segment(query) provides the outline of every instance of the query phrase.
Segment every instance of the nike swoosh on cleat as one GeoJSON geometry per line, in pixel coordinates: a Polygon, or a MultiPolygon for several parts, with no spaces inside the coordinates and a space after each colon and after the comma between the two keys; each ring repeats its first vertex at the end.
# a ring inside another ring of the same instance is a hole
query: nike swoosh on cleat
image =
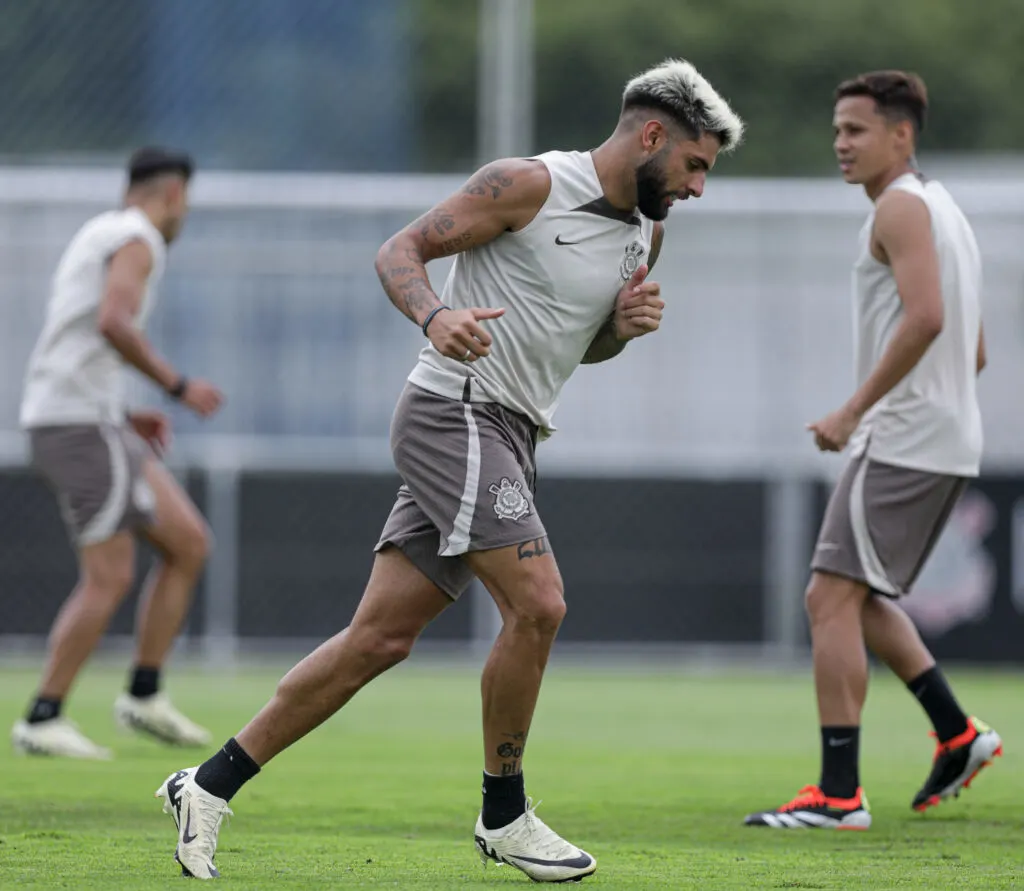
{"type": "Polygon", "coordinates": [[[187,771],[178,771],[174,775],[166,784],[167,795],[169,800],[175,811],[176,819],[176,823],[180,825],[181,792],[187,775],[187,771]]]}
{"type": "Polygon", "coordinates": [[[574,858],[562,860],[547,860],[528,857],[519,855],[507,854],[502,856],[506,859],[517,860],[540,866],[561,867],[575,869],[582,869],[591,865],[595,861],[588,855],[582,854],[574,858]]]}
{"type": "Polygon", "coordinates": [[[188,844],[195,840],[197,836],[196,834],[190,834],[191,811],[190,806],[187,812],[186,821],[182,837],[182,841],[184,844],[188,844]]]}

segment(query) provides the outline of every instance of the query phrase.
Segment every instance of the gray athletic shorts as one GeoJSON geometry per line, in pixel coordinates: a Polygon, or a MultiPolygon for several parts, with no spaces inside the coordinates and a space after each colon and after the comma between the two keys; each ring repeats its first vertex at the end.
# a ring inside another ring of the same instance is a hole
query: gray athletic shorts
{"type": "Polygon", "coordinates": [[[128,427],[110,425],[75,424],[32,428],[29,432],[32,463],[55,493],[72,540],[79,546],[99,543],[124,530],[132,530],[152,523],[155,515],[155,497],[143,474],[144,460],[154,455],[148,445],[128,427]]]}
{"type": "Polygon", "coordinates": [[[461,402],[439,396],[407,383],[398,401],[391,426],[391,445],[395,464],[403,482],[375,550],[396,545],[428,578],[455,600],[475,577],[461,556],[470,551],[500,548],[546,537],[546,531],[534,505],[536,426],[522,415],[497,404],[461,402]]]}
{"type": "Polygon", "coordinates": [[[828,504],[811,563],[811,568],[863,582],[874,592],[896,598],[908,593],[944,528],[955,504],[966,486],[966,478],[926,472],[881,463],[862,456],[851,460],[841,475],[828,504]]]}

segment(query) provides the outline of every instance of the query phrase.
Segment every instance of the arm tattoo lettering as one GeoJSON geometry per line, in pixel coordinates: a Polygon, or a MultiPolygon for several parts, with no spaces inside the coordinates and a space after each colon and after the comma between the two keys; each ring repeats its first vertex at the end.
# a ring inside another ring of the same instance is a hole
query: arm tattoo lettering
{"type": "Polygon", "coordinates": [[[542,556],[550,552],[550,547],[546,538],[541,538],[519,544],[517,548],[517,556],[520,561],[531,558],[542,556]]]}
{"type": "Polygon", "coordinates": [[[444,255],[449,255],[458,251],[472,240],[472,233],[468,231],[442,242],[441,247],[444,255]]]}
{"type": "Polygon", "coordinates": [[[431,251],[431,257],[438,257],[449,256],[469,246],[474,238],[471,230],[458,232],[458,226],[455,216],[449,212],[442,209],[434,209],[419,219],[414,225],[418,225],[419,234],[422,240],[430,245],[431,251]],[[440,243],[436,242],[436,237],[443,239],[440,243]]]}

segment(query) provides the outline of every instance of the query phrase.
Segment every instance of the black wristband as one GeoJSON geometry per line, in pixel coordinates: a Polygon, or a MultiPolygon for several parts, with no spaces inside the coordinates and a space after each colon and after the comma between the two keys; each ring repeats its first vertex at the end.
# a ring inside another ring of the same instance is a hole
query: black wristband
{"type": "Polygon", "coordinates": [[[433,319],[435,315],[441,311],[450,309],[451,308],[443,304],[440,304],[432,310],[426,317],[421,327],[423,332],[424,336],[428,336],[427,329],[428,325],[433,319]]]}
{"type": "Polygon", "coordinates": [[[177,400],[183,397],[188,385],[188,378],[182,375],[175,384],[167,390],[168,395],[172,398],[177,400]]]}

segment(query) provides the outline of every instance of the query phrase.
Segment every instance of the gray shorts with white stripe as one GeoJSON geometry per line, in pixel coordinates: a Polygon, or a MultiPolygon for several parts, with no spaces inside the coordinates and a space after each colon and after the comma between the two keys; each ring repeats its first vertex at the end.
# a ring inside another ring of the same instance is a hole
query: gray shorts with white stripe
{"type": "Polygon", "coordinates": [[[851,459],[842,474],[829,500],[810,568],[863,582],[874,592],[897,598],[908,593],[946,525],[950,514],[968,482],[965,478],[928,472],[885,464],[862,455],[851,459]]]}
{"type": "Polygon", "coordinates": [[[29,432],[32,462],[57,496],[63,518],[73,541],[80,547],[99,543],[124,530],[133,530],[153,523],[155,514],[155,497],[144,476],[145,461],[155,457],[148,445],[129,427],[109,424],[69,424],[32,428],[29,432]]]}
{"type": "Polygon", "coordinates": [[[473,573],[460,556],[468,552],[506,547],[545,537],[547,533],[534,505],[536,426],[522,415],[495,403],[458,402],[407,383],[398,401],[391,426],[391,444],[394,461],[403,482],[375,550],[395,545],[430,579],[455,600],[473,580],[473,573]]]}

